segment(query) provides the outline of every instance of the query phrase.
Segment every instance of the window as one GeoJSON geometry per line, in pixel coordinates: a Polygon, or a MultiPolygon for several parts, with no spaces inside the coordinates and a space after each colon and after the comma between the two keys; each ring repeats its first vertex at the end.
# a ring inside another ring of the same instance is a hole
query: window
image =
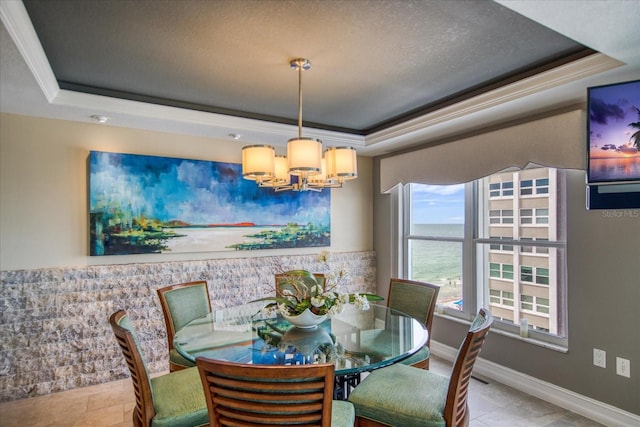
{"type": "Polygon", "coordinates": [[[549,315],[549,298],[538,297],[521,294],[521,310],[531,312],[536,314],[549,315]]]}
{"type": "MultiPolygon", "coordinates": [[[[550,248],[542,246],[534,246],[523,244],[520,248],[521,253],[538,254],[548,254],[550,248]]],[[[524,242],[528,240],[531,241],[548,241],[548,239],[540,238],[526,238],[524,237],[520,239],[524,242]]]]}
{"type": "Polygon", "coordinates": [[[509,280],[513,280],[514,275],[513,274],[513,265],[509,264],[491,263],[489,265],[490,277],[504,279],[509,280]]]}
{"type": "Polygon", "coordinates": [[[549,224],[549,210],[546,208],[538,208],[534,209],[520,209],[520,225],[543,224],[549,224]]]}
{"type": "Polygon", "coordinates": [[[438,283],[442,285],[438,301],[446,314],[469,319],[483,306],[490,307],[497,321],[493,326],[518,335],[520,322],[526,312],[531,337],[566,347],[566,254],[564,200],[564,172],[549,168],[533,168],[514,172],[501,173],[463,185],[439,186],[412,184],[405,186],[404,248],[403,263],[407,278],[438,283]]]}
{"type": "Polygon", "coordinates": [[[465,231],[465,185],[443,186],[409,184],[410,209],[408,209],[409,236],[406,240],[405,250],[409,254],[407,262],[408,277],[442,285],[439,292],[439,302],[451,309],[458,311],[462,309],[463,293],[463,247],[465,231]]]}
{"type": "Polygon", "coordinates": [[[540,285],[549,285],[549,268],[536,267],[524,266],[524,265],[520,267],[520,281],[522,282],[539,284],[540,285]]]}
{"type": "Polygon", "coordinates": [[[537,208],[539,209],[535,209],[535,219],[536,219],[535,223],[538,224],[548,224],[549,222],[549,210],[545,208],[537,208]]]}
{"type": "Polygon", "coordinates": [[[541,194],[548,194],[549,192],[549,181],[548,177],[543,179],[536,179],[535,184],[536,182],[536,186],[535,193],[536,195],[541,194]]]}
{"type": "Polygon", "coordinates": [[[512,292],[502,291],[500,290],[490,289],[490,302],[491,304],[507,306],[508,307],[514,307],[514,296],[512,292]]]}
{"type": "Polygon", "coordinates": [[[492,183],[489,185],[490,191],[490,198],[508,197],[512,197],[514,193],[513,192],[513,181],[508,181],[506,182],[492,183]]]}
{"type": "Polygon", "coordinates": [[[533,180],[522,180],[520,184],[520,195],[532,195],[533,193],[533,180]]]}
{"type": "MultiPolygon", "coordinates": [[[[493,251],[502,251],[509,252],[513,251],[513,245],[509,244],[492,243],[489,248],[493,251]]],[[[511,240],[510,238],[502,237],[496,237],[494,236],[490,239],[497,240],[511,240]]]]}
{"type": "Polygon", "coordinates": [[[490,222],[492,224],[513,224],[513,210],[502,209],[502,210],[489,210],[490,222]]]}
{"type": "Polygon", "coordinates": [[[521,209],[520,212],[520,224],[523,225],[529,224],[533,224],[533,209],[521,209]]]}
{"type": "Polygon", "coordinates": [[[520,195],[523,196],[541,195],[545,195],[549,193],[549,178],[534,179],[528,179],[520,181],[520,195]]]}

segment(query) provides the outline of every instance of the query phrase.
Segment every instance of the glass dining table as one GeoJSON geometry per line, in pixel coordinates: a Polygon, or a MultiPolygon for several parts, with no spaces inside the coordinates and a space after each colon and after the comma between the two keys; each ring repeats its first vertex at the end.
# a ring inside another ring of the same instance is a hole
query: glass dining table
{"type": "Polygon", "coordinates": [[[400,362],[418,351],[427,342],[428,332],[422,323],[406,314],[381,305],[371,304],[369,310],[359,310],[350,304],[338,315],[332,316],[314,328],[297,328],[276,313],[266,318],[260,311],[265,302],[260,302],[222,309],[218,309],[201,318],[193,320],[174,335],[174,347],[182,356],[193,362],[200,356],[239,363],[256,364],[281,364],[290,365],[331,362],[335,364],[335,382],[334,399],[347,399],[350,390],[358,384],[362,373],[400,362]]]}

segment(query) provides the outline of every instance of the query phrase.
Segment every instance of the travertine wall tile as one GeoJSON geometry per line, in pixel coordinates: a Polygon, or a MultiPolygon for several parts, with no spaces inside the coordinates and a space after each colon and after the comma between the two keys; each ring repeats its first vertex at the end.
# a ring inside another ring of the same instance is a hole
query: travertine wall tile
{"type": "Polygon", "coordinates": [[[139,333],[143,353],[150,373],[168,371],[168,360],[165,325],[156,292],[158,288],[178,283],[200,280],[207,281],[214,310],[233,306],[273,293],[274,273],[295,269],[303,269],[325,273],[343,268],[351,274],[344,290],[350,292],[375,292],[375,253],[371,252],[333,253],[327,264],[319,263],[315,255],[220,259],[197,261],[96,266],[52,269],[7,271],[0,272],[0,402],[51,393],[126,378],[129,373],[108,322],[108,317],[120,308],[126,310],[139,333]]]}

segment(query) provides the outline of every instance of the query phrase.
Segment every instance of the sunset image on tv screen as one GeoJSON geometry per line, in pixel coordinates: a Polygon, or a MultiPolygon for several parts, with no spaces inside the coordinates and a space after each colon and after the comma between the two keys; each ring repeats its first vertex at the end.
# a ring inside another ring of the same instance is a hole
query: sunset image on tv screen
{"type": "Polygon", "coordinates": [[[590,183],[626,181],[640,181],[640,80],[631,82],[589,88],[588,95],[588,104],[589,158],[588,179],[590,183]]]}

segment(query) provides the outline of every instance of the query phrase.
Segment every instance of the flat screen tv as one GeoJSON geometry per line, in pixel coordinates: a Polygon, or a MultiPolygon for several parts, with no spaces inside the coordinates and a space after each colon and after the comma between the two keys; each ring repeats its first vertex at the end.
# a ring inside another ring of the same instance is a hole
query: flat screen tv
{"type": "Polygon", "coordinates": [[[617,184],[628,183],[640,183],[640,80],[633,81],[588,88],[588,163],[587,180],[589,185],[617,184]]]}

